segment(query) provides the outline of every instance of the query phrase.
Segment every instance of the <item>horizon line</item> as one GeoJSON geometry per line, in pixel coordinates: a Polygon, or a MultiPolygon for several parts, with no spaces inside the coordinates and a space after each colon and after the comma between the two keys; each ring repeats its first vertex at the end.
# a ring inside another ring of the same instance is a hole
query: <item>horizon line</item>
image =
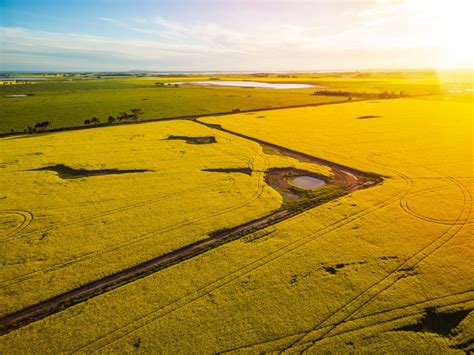
{"type": "Polygon", "coordinates": [[[170,73],[198,73],[207,74],[220,73],[224,74],[233,73],[245,73],[249,74],[270,73],[313,73],[324,72],[328,73],[335,72],[357,72],[380,71],[453,71],[457,70],[468,71],[474,71],[474,67],[445,67],[441,68],[370,68],[358,69],[354,68],[350,69],[326,69],[290,70],[150,70],[144,69],[122,70],[0,70],[0,74],[11,74],[34,73],[40,74],[47,73],[126,73],[133,74],[170,73]]]}

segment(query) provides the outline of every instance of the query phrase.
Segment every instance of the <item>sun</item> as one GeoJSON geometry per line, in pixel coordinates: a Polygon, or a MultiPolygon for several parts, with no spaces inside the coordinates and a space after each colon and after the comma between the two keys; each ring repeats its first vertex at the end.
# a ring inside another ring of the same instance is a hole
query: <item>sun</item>
{"type": "Polygon", "coordinates": [[[438,68],[473,68],[474,58],[474,48],[471,35],[474,31],[473,21],[474,7],[474,2],[470,0],[437,1],[421,0],[408,0],[407,2],[413,9],[417,13],[427,20],[424,25],[432,27],[428,30],[432,38],[430,40],[438,50],[438,68]]]}

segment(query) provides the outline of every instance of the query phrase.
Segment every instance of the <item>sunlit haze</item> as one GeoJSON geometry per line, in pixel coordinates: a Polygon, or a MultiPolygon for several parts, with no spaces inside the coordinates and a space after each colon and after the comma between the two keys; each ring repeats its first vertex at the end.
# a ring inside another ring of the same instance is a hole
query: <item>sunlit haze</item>
{"type": "Polygon", "coordinates": [[[85,1],[33,1],[3,0],[1,4],[1,70],[182,70],[336,70],[392,68],[470,68],[473,64],[473,47],[469,36],[472,32],[472,2],[468,0],[438,1],[409,0],[403,1],[232,1],[121,1],[113,0],[85,1]]]}

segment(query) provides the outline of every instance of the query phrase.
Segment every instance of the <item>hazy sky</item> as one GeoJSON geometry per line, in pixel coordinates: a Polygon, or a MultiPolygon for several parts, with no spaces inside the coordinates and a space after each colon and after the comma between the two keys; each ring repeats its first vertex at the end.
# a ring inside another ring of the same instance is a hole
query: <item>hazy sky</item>
{"type": "Polygon", "coordinates": [[[68,0],[54,1],[32,0],[0,0],[1,50],[1,70],[185,70],[316,70],[398,68],[473,67],[472,15],[474,7],[471,0],[425,0],[388,1],[290,0],[282,1],[260,0],[215,0],[211,1],[185,0],[68,0]]]}

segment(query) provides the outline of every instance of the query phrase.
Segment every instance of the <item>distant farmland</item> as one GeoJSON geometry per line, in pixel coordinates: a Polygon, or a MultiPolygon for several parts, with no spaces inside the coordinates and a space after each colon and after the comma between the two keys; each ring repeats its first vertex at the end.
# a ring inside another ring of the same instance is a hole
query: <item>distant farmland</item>
{"type": "Polygon", "coordinates": [[[141,79],[109,79],[105,80],[59,81],[44,82],[28,85],[14,85],[0,86],[0,133],[8,133],[12,130],[22,132],[29,125],[33,127],[36,123],[47,120],[52,122],[52,128],[59,128],[84,125],[84,121],[96,117],[103,123],[107,123],[109,116],[116,117],[132,108],[141,108],[144,112],[142,120],[150,119],[209,114],[237,110],[244,110],[343,101],[345,98],[312,96],[314,90],[302,89],[286,91],[267,89],[213,88],[185,86],[176,88],[156,86],[153,80],[141,79]],[[11,95],[29,95],[27,96],[13,97],[11,95]]]}
{"type": "MultiPolygon", "coordinates": [[[[120,125],[116,122],[83,130],[12,135],[0,138],[0,243],[2,247],[0,349],[1,353],[116,352],[209,353],[285,353],[402,352],[411,348],[427,354],[472,350],[474,294],[473,211],[472,98],[464,92],[454,95],[425,73],[408,73],[404,80],[396,73],[378,73],[366,78],[347,72],[339,77],[311,74],[302,74],[290,79],[274,75],[261,81],[318,83],[337,93],[350,92],[350,96],[313,95],[313,90],[274,90],[182,86],[177,88],[154,87],[155,79],[134,78],[76,82],[56,82],[1,87],[2,94],[35,93],[28,98],[2,98],[2,129],[52,119],[54,127],[83,126],[82,118],[106,117],[137,106],[145,112],[137,121],[163,117],[190,116],[167,121],[120,125]],[[254,111],[195,118],[191,116],[235,110],[254,111]],[[319,106],[266,110],[270,107],[323,104],[319,106]],[[372,99],[372,95],[394,92],[391,98],[372,99]]],[[[257,78],[222,75],[221,80],[257,78]]]]}
{"type": "Polygon", "coordinates": [[[229,113],[236,110],[240,111],[308,105],[345,101],[348,96],[312,95],[318,91],[354,93],[353,99],[365,98],[363,94],[377,95],[385,92],[397,95],[419,95],[447,93],[451,90],[464,92],[471,85],[461,82],[453,82],[448,85],[441,84],[438,77],[432,72],[399,73],[395,72],[376,72],[363,75],[359,73],[343,73],[339,75],[311,74],[300,74],[288,78],[271,75],[261,78],[253,76],[229,75],[216,78],[203,76],[142,78],[130,77],[111,77],[106,79],[79,75],[75,77],[47,77],[48,80],[30,84],[0,85],[0,133],[22,132],[28,127],[44,121],[51,121],[51,128],[61,128],[75,126],[83,126],[85,121],[95,117],[103,124],[109,123],[109,117],[117,118],[123,112],[127,112],[134,107],[144,110],[141,120],[222,113],[229,113]],[[319,86],[314,88],[283,90],[252,88],[181,85],[177,87],[168,84],[175,82],[191,82],[211,79],[229,80],[245,80],[281,83],[304,83],[319,86]]]}

